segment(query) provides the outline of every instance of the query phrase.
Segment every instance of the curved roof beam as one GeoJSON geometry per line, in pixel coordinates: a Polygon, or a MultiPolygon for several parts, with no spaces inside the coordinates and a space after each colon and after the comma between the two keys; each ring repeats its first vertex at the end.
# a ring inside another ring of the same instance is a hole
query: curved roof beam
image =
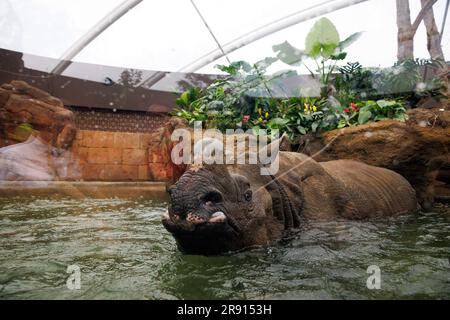
{"type": "Polygon", "coordinates": [[[75,42],[72,45],[59,59],[59,63],[52,69],[51,73],[58,75],[62,74],[72,62],[71,60],[82,50],[90,43],[99,35],[119,19],[130,10],[143,1],[141,0],[125,0],[107,14],[99,21],[92,27],[81,37],[75,42]]]}
{"type": "Polygon", "coordinates": [[[441,26],[440,37],[439,41],[441,45],[443,33],[444,31],[445,25],[447,18],[448,9],[449,9],[450,0],[447,0],[444,12],[443,20],[441,26]]]}

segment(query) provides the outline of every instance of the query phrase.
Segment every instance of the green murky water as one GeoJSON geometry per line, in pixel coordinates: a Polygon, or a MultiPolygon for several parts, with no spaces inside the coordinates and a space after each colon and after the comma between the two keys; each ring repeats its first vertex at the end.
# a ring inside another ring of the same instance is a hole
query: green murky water
{"type": "Polygon", "coordinates": [[[434,213],[421,214],[381,221],[310,223],[293,239],[283,244],[220,257],[184,256],[176,250],[174,241],[161,225],[159,217],[167,204],[146,199],[135,200],[119,199],[54,199],[29,197],[23,198],[0,199],[0,299],[147,299],[264,298],[315,299],[352,298],[450,298],[450,211],[448,207],[437,207],[434,213]],[[378,265],[381,270],[381,290],[369,290],[366,285],[368,265],[378,265]],[[74,264],[81,268],[81,290],[67,289],[67,266],[74,264]]]}

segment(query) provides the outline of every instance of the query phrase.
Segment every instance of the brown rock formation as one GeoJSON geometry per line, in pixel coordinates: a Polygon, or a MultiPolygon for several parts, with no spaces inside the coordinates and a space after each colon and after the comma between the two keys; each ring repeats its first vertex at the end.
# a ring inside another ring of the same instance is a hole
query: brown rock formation
{"type": "Polygon", "coordinates": [[[73,113],[65,108],[61,100],[57,99],[46,92],[31,86],[23,81],[11,81],[11,83],[1,85],[0,90],[0,147],[25,141],[31,132],[39,133],[40,138],[58,149],[68,149],[71,145],[74,139],[76,132],[73,113]]]}
{"type": "Polygon", "coordinates": [[[171,141],[171,136],[174,130],[184,128],[182,129],[192,130],[188,125],[186,121],[180,118],[172,117],[159,129],[150,136],[148,154],[149,164],[149,179],[155,181],[173,181],[178,179],[186,169],[186,165],[175,165],[171,160],[171,153],[173,148],[177,142],[171,141]]]}
{"type": "Polygon", "coordinates": [[[65,108],[61,101],[46,92],[31,86],[22,81],[13,81],[9,84],[2,84],[0,90],[0,180],[28,181],[33,180],[45,181],[66,179],[71,178],[68,168],[70,153],[69,149],[72,144],[76,134],[73,113],[65,108]]]}
{"type": "Polygon", "coordinates": [[[337,159],[355,159],[373,165],[387,168],[396,171],[408,179],[415,189],[419,200],[424,209],[429,209],[434,200],[434,185],[439,169],[450,164],[449,150],[450,146],[450,111],[444,106],[440,108],[428,109],[414,109],[409,111],[409,119],[406,123],[390,120],[326,132],[320,136],[304,136],[297,147],[298,151],[310,155],[318,161],[325,161],[337,159]]]}

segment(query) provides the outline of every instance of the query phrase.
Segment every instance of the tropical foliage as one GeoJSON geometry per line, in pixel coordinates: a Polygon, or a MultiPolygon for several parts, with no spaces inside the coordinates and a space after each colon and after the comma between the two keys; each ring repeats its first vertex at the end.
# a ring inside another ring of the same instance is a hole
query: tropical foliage
{"type": "Polygon", "coordinates": [[[218,79],[205,89],[191,88],[181,94],[177,101],[178,108],[176,108],[172,114],[186,119],[191,123],[194,121],[205,121],[206,127],[216,127],[220,129],[234,128],[242,126],[242,115],[251,113],[255,111],[254,104],[251,97],[270,96],[270,90],[267,83],[277,78],[276,75],[270,78],[264,76],[267,67],[277,60],[276,58],[266,58],[251,65],[244,61],[234,62],[227,66],[218,64],[217,68],[228,74],[226,77],[218,79]]]}
{"type": "Polygon", "coordinates": [[[367,69],[357,62],[351,62],[338,66],[338,62],[344,60],[347,54],[344,50],[361,36],[361,33],[354,33],[342,41],[334,25],[325,17],[316,22],[306,37],[304,50],[299,49],[287,42],[272,46],[276,57],[268,57],[253,64],[243,61],[234,62],[229,65],[220,65],[216,66],[227,75],[218,79],[204,89],[193,87],[182,93],[177,100],[177,107],[172,114],[186,119],[191,123],[195,121],[202,121],[205,127],[221,129],[251,128],[256,132],[261,129],[266,129],[269,133],[273,129],[278,129],[294,139],[302,135],[362,124],[388,119],[403,121],[407,120],[406,107],[419,96],[439,94],[440,84],[435,81],[424,81],[420,67],[436,68],[435,62],[424,60],[404,61],[387,70],[367,69]],[[293,70],[284,70],[267,76],[266,71],[276,60],[292,66],[305,66],[320,84],[320,93],[315,97],[304,94],[274,94],[274,89],[287,78],[298,74],[293,70]]]}
{"type": "Polygon", "coordinates": [[[414,105],[422,98],[428,96],[439,98],[441,95],[441,91],[444,84],[442,80],[438,77],[433,77],[429,78],[426,74],[432,74],[436,71],[445,68],[445,63],[439,60],[417,59],[408,59],[397,63],[391,68],[385,70],[381,70],[373,75],[373,85],[377,92],[383,93],[386,97],[400,97],[406,101],[409,105],[414,105]]]}

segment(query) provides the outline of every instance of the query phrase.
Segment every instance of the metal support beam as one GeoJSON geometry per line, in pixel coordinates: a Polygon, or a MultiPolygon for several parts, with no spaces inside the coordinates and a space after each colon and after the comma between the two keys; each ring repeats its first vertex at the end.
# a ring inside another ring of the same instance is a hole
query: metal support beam
{"type": "MultiPolygon", "coordinates": [[[[297,24],[334,11],[358,4],[369,0],[328,0],[286,16],[267,24],[257,28],[225,44],[218,49],[212,51],[178,70],[177,72],[182,72],[187,73],[194,72],[214,61],[232,52],[257,40],[284,29],[297,24]]],[[[155,72],[152,76],[142,81],[140,85],[150,88],[160,81],[165,77],[166,72],[155,72]]]]}
{"type": "Polygon", "coordinates": [[[450,0],[447,0],[444,12],[443,20],[441,26],[439,43],[441,44],[442,43],[442,39],[444,31],[445,25],[447,18],[448,11],[450,2],[450,0]]]}
{"type": "Polygon", "coordinates": [[[52,69],[51,73],[59,75],[72,63],[71,60],[82,50],[90,43],[99,35],[119,19],[130,10],[140,3],[143,0],[125,0],[105,16],[92,27],[81,37],[61,56],[58,64],[52,69]]]}
{"type": "Polygon", "coordinates": [[[328,13],[364,2],[369,0],[336,0],[334,1],[326,1],[314,6],[302,10],[260,27],[233,40],[227,43],[222,46],[223,51],[219,49],[214,50],[187,65],[179,70],[179,72],[194,72],[214,61],[234,51],[255,41],[299,23],[303,22],[328,13]]]}

